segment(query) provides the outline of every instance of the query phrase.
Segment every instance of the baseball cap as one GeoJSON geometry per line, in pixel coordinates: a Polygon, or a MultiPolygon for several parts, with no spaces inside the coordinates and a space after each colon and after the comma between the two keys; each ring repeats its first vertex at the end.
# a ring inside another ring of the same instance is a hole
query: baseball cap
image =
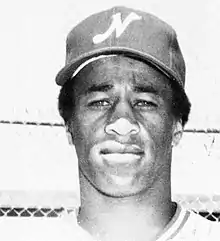
{"type": "Polygon", "coordinates": [[[61,86],[62,86],[76,73],[85,65],[101,56],[116,55],[122,55],[140,60],[150,64],[163,73],[169,78],[179,84],[180,87],[184,88],[185,82],[185,63],[180,49],[175,30],[167,23],[155,16],[149,13],[121,6],[117,6],[112,8],[93,14],[82,21],[71,30],[67,37],[66,44],[66,62],[64,67],[59,72],[56,77],[56,83],[61,86]]]}

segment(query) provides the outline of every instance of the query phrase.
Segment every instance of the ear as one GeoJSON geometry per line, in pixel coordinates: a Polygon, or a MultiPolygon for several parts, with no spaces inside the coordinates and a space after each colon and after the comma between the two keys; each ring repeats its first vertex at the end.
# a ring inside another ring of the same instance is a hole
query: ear
{"type": "Polygon", "coordinates": [[[68,141],[68,142],[70,145],[74,145],[73,140],[73,138],[68,126],[66,126],[66,133],[68,141]]]}
{"type": "Polygon", "coordinates": [[[183,133],[183,126],[181,121],[177,121],[174,123],[173,130],[173,135],[172,142],[172,146],[177,146],[179,143],[182,137],[183,133]]]}

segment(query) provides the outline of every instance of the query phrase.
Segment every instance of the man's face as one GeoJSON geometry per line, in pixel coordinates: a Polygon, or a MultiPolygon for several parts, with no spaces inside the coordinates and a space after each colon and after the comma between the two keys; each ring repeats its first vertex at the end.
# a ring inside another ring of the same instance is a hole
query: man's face
{"type": "Polygon", "coordinates": [[[70,128],[78,157],[80,172],[97,190],[108,195],[120,197],[133,195],[141,192],[151,187],[155,181],[160,179],[169,174],[171,158],[171,145],[173,138],[175,126],[175,121],[171,111],[172,91],[167,79],[163,74],[144,63],[125,57],[115,56],[95,61],[83,68],[74,80],[74,95],[75,107],[73,116],[70,122],[70,128]]]}

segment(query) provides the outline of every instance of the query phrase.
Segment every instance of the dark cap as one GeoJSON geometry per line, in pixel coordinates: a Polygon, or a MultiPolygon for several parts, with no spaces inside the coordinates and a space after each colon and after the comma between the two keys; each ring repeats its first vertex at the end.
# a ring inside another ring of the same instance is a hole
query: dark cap
{"type": "Polygon", "coordinates": [[[130,57],[137,58],[147,63],[149,63],[162,72],[170,79],[176,81],[183,89],[185,82],[185,64],[177,39],[176,33],[171,26],[153,15],[148,13],[120,6],[119,6],[92,15],[87,18],[74,27],[68,35],[66,43],[66,63],[64,68],[60,70],[56,77],[56,83],[61,86],[69,79],[71,78],[80,66],[92,58],[104,55],[121,54],[130,57]]]}

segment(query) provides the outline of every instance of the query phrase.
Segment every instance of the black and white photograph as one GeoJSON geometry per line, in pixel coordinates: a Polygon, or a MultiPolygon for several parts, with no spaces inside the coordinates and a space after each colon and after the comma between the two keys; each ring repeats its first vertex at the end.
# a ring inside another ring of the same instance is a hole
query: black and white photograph
{"type": "Polygon", "coordinates": [[[107,1],[73,0],[17,0],[1,2],[0,27],[1,31],[0,50],[1,75],[0,104],[0,239],[6,241],[220,241],[220,60],[220,0],[188,0],[184,1],[166,0],[116,0],[107,1]]]}

